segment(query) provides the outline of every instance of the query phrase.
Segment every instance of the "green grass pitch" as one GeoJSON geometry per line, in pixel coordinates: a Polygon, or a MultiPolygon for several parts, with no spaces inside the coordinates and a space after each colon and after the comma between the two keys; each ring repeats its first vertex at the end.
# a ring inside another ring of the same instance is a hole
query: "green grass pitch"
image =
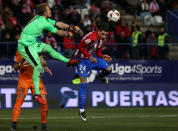
{"type": "MultiPolygon", "coordinates": [[[[83,123],[80,119],[78,115],[78,109],[49,109],[48,120],[47,124],[50,130],[51,131],[178,131],[178,108],[88,108],[87,111],[88,123],[83,123]]],[[[22,109],[21,115],[20,115],[18,123],[18,131],[40,131],[40,109],[22,109]],[[38,128],[33,129],[34,125],[38,128]]],[[[12,115],[12,109],[0,109],[0,131],[9,131],[11,125],[12,115]]]]}

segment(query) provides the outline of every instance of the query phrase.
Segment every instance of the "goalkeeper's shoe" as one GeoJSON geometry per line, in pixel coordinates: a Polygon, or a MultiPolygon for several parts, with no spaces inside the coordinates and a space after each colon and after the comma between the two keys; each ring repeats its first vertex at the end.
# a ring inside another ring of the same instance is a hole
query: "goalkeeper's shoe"
{"type": "Polygon", "coordinates": [[[67,66],[75,66],[79,64],[79,60],[77,59],[71,59],[67,64],[67,66]]]}
{"type": "Polygon", "coordinates": [[[96,77],[97,79],[102,81],[104,84],[108,84],[109,82],[108,78],[106,77],[99,77],[99,75],[96,75],[96,77]]]}
{"type": "Polygon", "coordinates": [[[79,112],[79,116],[80,116],[82,121],[85,122],[87,122],[86,114],[85,111],[83,112],[79,112]]]}
{"type": "Polygon", "coordinates": [[[72,84],[81,84],[81,82],[79,78],[76,78],[72,80],[72,84]]]}
{"type": "Polygon", "coordinates": [[[45,101],[43,99],[41,95],[35,95],[35,97],[34,97],[36,101],[40,104],[45,105],[45,101]]]}

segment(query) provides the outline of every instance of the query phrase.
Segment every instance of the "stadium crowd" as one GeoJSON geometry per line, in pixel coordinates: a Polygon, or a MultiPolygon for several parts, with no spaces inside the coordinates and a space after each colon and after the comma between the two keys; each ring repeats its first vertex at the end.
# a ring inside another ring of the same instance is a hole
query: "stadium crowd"
{"type": "MultiPolygon", "coordinates": [[[[166,10],[176,8],[178,7],[178,2],[175,0],[166,1],[164,0],[137,0],[137,6],[136,11],[130,10],[129,3],[125,0],[72,0],[74,1],[68,0],[0,0],[0,40],[1,52],[5,52],[0,56],[2,57],[9,51],[4,48],[8,47],[2,43],[5,42],[17,42],[20,36],[21,31],[30,19],[36,15],[37,5],[43,2],[47,2],[49,6],[52,10],[52,19],[74,25],[78,25],[84,32],[84,34],[91,31],[97,30],[97,24],[102,20],[107,21],[106,14],[111,9],[125,10],[126,13],[139,16],[145,25],[149,25],[149,28],[144,32],[141,31],[139,26],[136,21],[126,21],[123,15],[121,13],[121,20],[117,23],[109,23],[111,28],[106,42],[106,46],[102,50],[115,58],[124,59],[169,59],[169,48],[167,43],[169,42],[169,37],[165,30],[166,10]],[[155,30],[154,26],[161,26],[159,31],[155,30]]],[[[49,32],[45,32],[43,36],[38,39],[48,44],[52,45],[53,48],[59,51],[65,53],[63,54],[71,58],[75,51],[78,43],[79,43],[82,37],[75,36],[71,39],[64,37],[64,38],[55,36],[49,32]]],[[[13,51],[10,51],[10,56],[14,56],[13,51]]],[[[13,48],[15,53],[16,48],[13,48]]]]}

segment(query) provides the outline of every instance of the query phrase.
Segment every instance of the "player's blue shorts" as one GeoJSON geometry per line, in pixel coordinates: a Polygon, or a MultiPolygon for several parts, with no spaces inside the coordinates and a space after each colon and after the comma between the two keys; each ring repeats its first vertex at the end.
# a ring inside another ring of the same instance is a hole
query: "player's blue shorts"
{"type": "Polygon", "coordinates": [[[107,62],[100,58],[96,56],[94,57],[97,59],[97,63],[93,63],[88,59],[81,59],[80,62],[77,67],[77,71],[78,75],[86,78],[88,73],[91,69],[107,69],[109,66],[107,62]]]}

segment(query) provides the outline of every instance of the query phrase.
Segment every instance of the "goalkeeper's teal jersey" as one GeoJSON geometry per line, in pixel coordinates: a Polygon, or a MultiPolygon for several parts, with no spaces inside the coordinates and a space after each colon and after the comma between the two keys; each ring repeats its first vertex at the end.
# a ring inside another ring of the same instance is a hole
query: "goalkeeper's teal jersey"
{"type": "Polygon", "coordinates": [[[47,19],[42,16],[36,15],[25,27],[22,32],[19,41],[18,39],[18,44],[21,44],[25,46],[29,46],[36,42],[37,37],[41,35],[45,29],[46,30],[47,30],[53,33],[56,33],[57,32],[57,28],[54,27],[54,26],[56,22],[53,20],[49,18],[47,19]]]}

